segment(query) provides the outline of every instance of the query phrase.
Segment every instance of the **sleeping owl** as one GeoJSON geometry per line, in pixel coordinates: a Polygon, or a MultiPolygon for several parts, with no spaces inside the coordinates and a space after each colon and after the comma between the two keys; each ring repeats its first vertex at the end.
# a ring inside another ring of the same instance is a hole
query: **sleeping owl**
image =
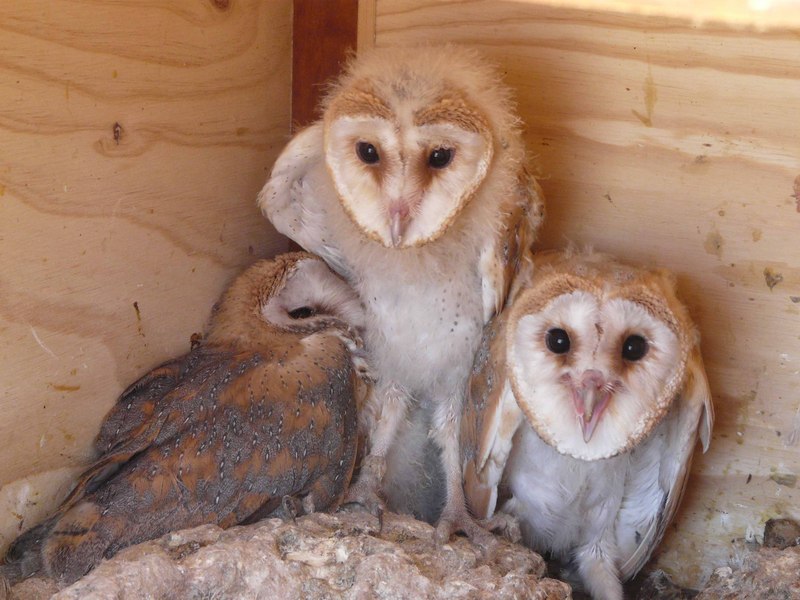
{"type": "Polygon", "coordinates": [[[94,445],[100,457],[83,473],[72,492],[52,517],[19,537],[9,551],[0,573],[12,581],[39,572],[69,584],[121,548],[163,535],[169,531],[213,522],[223,527],[250,522],[275,513],[290,497],[302,502],[304,510],[321,510],[338,505],[351,476],[356,454],[357,401],[364,393],[361,376],[368,378],[358,331],[363,325],[363,307],[352,289],[318,258],[306,253],[292,253],[256,263],[235,280],[213,311],[205,339],[185,355],[157,367],[126,389],[104,420],[94,445]]]}
{"type": "Polygon", "coordinates": [[[382,503],[381,490],[392,509],[439,523],[438,539],[447,539],[455,529],[489,541],[465,509],[458,451],[459,422],[471,363],[484,323],[503,307],[510,283],[543,218],[543,201],[539,187],[526,170],[526,156],[509,89],[501,83],[498,72],[471,50],[454,46],[378,49],[353,60],[325,98],[321,120],[296,135],[279,157],[258,202],[276,228],[308,250],[317,253],[354,285],[367,309],[365,337],[377,382],[364,413],[370,451],[348,498],[374,508],[382,503]]]}
{"type": "Polygon", "coordinates": [[[692,455],[698,439],[707,450],[713,421],[713,409],[696,330],[674,292],[674,279],[668,272],[627,266],[603,254],[545,252],[534,257],[533,279],[521,277],[506,311],[487,326],[475,361],[469,395],[461,425],[464,483],[468,504],[478,517],[490,517],[497,508],[519,519],[524,540],[531,548],[558,558],[596,599],[622,599],[622,582],[634,576],[649,558],[677,510],[688,477],[692,455]]]}

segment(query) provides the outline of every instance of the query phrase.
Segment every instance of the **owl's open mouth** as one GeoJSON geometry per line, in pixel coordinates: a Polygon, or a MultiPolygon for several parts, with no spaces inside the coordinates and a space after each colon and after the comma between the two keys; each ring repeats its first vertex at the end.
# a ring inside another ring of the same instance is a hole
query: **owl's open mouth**
{"type": "Polygon", "coordinates": [[[615,390],[614,383],[606,381],[602,374],[598,370],[590,369],[583,373],[580,384],[576,387],[570,380],[570,387],[577,418],[582,431],[584,442],[589,443],[600,420],[608,405],[615,390]]]}
{"type": "Polygon", "coordinates": [[[581,428],[583,437],[585,443],[589,443],[592,437],[596,427],[601,417],[608,405],[613,392],[605,387],[599,389],[593,387],[576,390],[573,387],[573,399],[579,424],[581,428]]]}

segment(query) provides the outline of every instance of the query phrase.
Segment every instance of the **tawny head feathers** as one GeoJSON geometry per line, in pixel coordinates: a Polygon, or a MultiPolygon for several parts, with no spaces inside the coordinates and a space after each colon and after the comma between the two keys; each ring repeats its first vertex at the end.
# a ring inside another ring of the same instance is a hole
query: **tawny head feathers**
{"type": "Polygon", "coordinates": [[[344,209],[365,235],[387,247],[411,247],[434,241],[443,234],[470,201],[486,177],[499,145],[507,143],[518,123],[509,103],[509,91],[500,84],[498,74],[470,50],[453,46],[379,49],[363,55],[352,61],[326,100],[324,108],[324,152],[327,166],[344,209]]]}
{"type": "Polygon", "coordinates": [[[684,308],[675,297],[673,279],[667,273],[625,266],[599,254],[580,255],[546,253],[535,258],[534,284],[518,295],[509,315],[506,349],[512,387],[520,407],[539,436],[560,452],[585,460],[607,458],[636,446],[665,415],[685,378],[688,358],[698,340],[684,308]]]}
{"type": "Polygon", "coordinates": [[[293,332],[305,334],[330,327],[364,329],[364,309],[355,291],[339,276],[332,272],[320,258],[306,252],[294,252],[256,263],[236,279],[215,306],[208,329],[207,339],[212,342],[244,345],[252,344],[267,332],[293,332]]]}

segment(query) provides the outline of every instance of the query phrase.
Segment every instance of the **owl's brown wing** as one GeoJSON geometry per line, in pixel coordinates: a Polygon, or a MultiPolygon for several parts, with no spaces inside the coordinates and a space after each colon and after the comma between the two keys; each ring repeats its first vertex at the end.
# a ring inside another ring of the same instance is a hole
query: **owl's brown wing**
{"type": "Polygon", "coordinates": [[[524,418],[517,404],[506,376],[504,359],[505,351],[504,323],[505,319],[501,316],[487,324],[475,360],[465,405],[462,413],[461,436],[462,471],[467,504],[473,516],[483,519],[491,517],[496,509],[498,488],[509,455],[514,434],[524,418]]]}
{"type": "Polygon", "coordinates": [[[617,523],[617,537],[623,561],[619,573],[624,580],[630,579],[642,568],[662,539],[680,504],[689,476],[693,452],[699,439],[704,453],[708,448],[714,417],[713,406],[708,382],[699,350],[695,348],[687,364],[687,378],[684,387],[670,412],[651,438],[632,455],[630,473],[617,523]]]}
{"type": "MultiPolygon", "coordinates": [[[[269,502],[287,495],[304,494],[323,475],[341,468],[338,484],[343,490],[355,449],[356,418],[354,397],[355,375],[345,346],[331,335],[309,335],[301,343],[278,344],[273,353],[218,351],[213,355],[192,363],[177,386],[164,399],[156,414],[163,412],[149,445],[124,465],[116,475],[93,496],[95,502],[125,517],[137,510],[147,511],[155,522],[168,516],[171,526],[187,527],[211,521],[226,527],[241,522],[269,502]]],[[[334,499],[320,496],[316,500],[318,508],[326,508],[334,499]]]]}
{"type": "Polygon", "coordinates": [[[54,513],[47,520],[24,533],[11,544],[5,560],[10,563],[30,563],[29,572],[23,567],[23,573],[28,575],[40,568],[40,548],[60,518],[85,497],[114,475],[131,458],[148,447],[158,434],[160,427],[167,415],[161,409],[170,402],[165,400],[178,384],[183,370],[191,356],[197,362],[205,353],[198,351],[164,363],[153,369],[126,389],[106,416],[94,444],[100,456],[80,476],[75,486],[54,513]],[[160,413],[156,412],[157,405],[160,413]]]}
{"type": "Polygon", "coordinates": [[[184,356],[169,361],[153,369],[126,389],[106,416],[94,443],[99,455],[95,461],[80,477],[76,485],[59,508],[58,513],[66,511],[86,494],[91,492],[112,476],[130,459],[150,446],[157,438],[165,421],[186,392],[185,388],[176,390],[188,371],[194,377],[208,377],[208,370],[219,366],[221,355],[215,351],[208,351],[201,347],[184,356]]]}
{"type": "Polygon", "coordinates": [[[481,252],[479,267],[481,278],[484,313],[484,322],[488,322],[493,316],[499,314],[508,301],[512,285],[519,282],[520,274],[530,271],[530,252],[538,230],[544,218],[544,197],[540,186],[533,176],[521,167],[514,193],[501,208],[501,220],[499,229],[494,236],[486,240],[481,252]]]}
{"type": "Polygon", "coordinates": [[[137,432],[153,416],[155,403],[159,401],[176,386],[182,371],[188,361],[189,355],[185,355],[157,366],[124,390],[115,404],[105,417],[93,444],[98,456],[110,451],[112,447],[122,444],[131,437],[136,437],[137,432]]]}
{"type": "MultiPolygon", "coordinates": [[[[345,345],[333,335],[311,334],[300,343],[277,341],[268,352],[235,351],[221,347],[192,351],[176,385],[154,405],[152,416],[141,428],[141,433],[120,442],[83,474],[77,488],[45,530],[37,530],[45,570],[67,582],[75,580],[105,556],[112,555],[121,548],[159,536],[171,530],[213,522],[225,528],[272,512],[285,496],[309,495],[314,508],[321,510],[338,503],[351,476],[355,458],[357,418],[353,394],[357,378],[345,345]]],[[[37,540],[24,540],[19,548],[35,551],[37,540]]]]}

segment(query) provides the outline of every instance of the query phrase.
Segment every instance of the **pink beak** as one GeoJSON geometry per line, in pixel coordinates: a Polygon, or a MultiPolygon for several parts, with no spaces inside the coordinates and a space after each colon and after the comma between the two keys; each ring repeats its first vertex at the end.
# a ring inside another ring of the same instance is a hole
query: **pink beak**
{"type": "Polygon", "coordinates": [[[579,386],[572,386],[572,394],[576,412],[585,443],[589,442],[601,417],[608,405],[613,392],[600,371],[589,369],[583,373],[579,386]]]}
{"type": "Polygon", "coordinates": [[[390,205],[389,213],[390,217],[390,231],[393,246],[397,247],[402,241],[409,218],[409,212],[408,205],[402,201],[394,202],[390,205]]]}

